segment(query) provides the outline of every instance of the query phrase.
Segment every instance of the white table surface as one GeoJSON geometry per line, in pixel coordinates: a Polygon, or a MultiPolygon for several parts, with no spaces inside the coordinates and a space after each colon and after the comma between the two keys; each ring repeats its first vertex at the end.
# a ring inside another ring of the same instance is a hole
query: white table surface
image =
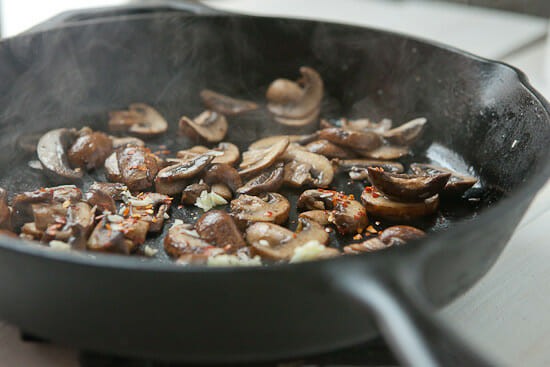
{"type": "MultiPolygon", "coordinates": [[[[441,314],[453,327],[495,360],[510,366],[550,366],[550,253],[550,242],[545,229],[550,223],[550,182],[539,193],[498,261],[485,277],[464,295],[445,308],[441,314]]],[[[293,0],[274,1],[232,0],[209,0],[209,4],[223,9],[254,14],[289,16],[329,20],[390,29],[450,44],[486,57],[503,60],[524,70],[538,89],[550,97],[550,53],[545,46],[544,36],[549,22],[543,19],[447,4],[346,0],[333,1],[293,0]]],[[[0,366],[52,366],[61,367],[78,366],[77,351],[55,346],[21,342],[16,328],[0,322],[0,366]]],[[[43,14],[37,14],[36,19],[44,18],[43,14]]]]}

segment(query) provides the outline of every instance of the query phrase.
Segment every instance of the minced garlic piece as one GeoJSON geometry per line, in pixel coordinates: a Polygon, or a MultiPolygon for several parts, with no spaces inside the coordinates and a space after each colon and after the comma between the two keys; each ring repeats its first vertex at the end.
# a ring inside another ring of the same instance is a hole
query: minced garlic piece
{"type": "Polygon", "coordinates": [[[56,250],[60,250],[64,251],[72,249],[71,248],[71,246],[67,243],[57,240],[53,240],[49,242],[49,247],[56,250]]]}
{"type": "Polygon", "coordinates": [[[229,203],[224,198],[217,194],[213,192],[208,193],[206,190],[203,190],[200,195],[197,199],[195,205],[196,206],[204,210],[205,212],[208,211],[214,207],[219,205],[223,205],[229,203]]]}
{"type": "Polygon", "coordinates": [[[326,246],[322,245],[316,240],[312,240],[296,248],[292,257],[290,260],[290,263],[302,262],[307,261],[316,260],[319,256],[322,253],[326,250],[326,246]]]}
{"type": "Polygon", "coordinates": [[[155,249],[148,245],[145,245],[144,249],[143,250],[145,255],[149,257],[153,257],[158,251],[159,250],[155,249]]]}
{"type": "Polygon", "coordinates": [[[243,256],[232,255],[222,254],[223,255],[212,256],[208,258],[207,263],[208,266],[258,266],[262,265],[260,257],[256,256],[252,258],[243,256]]]}

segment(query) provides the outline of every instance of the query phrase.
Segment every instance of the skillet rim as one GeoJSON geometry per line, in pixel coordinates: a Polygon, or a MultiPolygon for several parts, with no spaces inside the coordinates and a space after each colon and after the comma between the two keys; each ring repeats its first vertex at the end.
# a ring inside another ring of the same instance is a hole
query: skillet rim
{"type": "MultiPolygon", "coordinates": [[[[124,255],[71,251],[56,251],[42,245],[21,239],[15,239],[0,234],[0,250],[53,261],[88,267],[137,271],[147,271],[192,274],[207,272],[218,273],[273,271],[287,271],[319,266],[323,263],[329,266],[341,266],[345,263],[360,262],[366,267],[377,266],[412,254],[420,256],[439,251],[442,247],[449,246],[445,242],[452,242],[453,236],[467,229],[471,232],[472,224],[482,230],[484,224],[492,221],[496,216],[494,214],[514,207],[516,203],[523,202],[527,199],[530,203],[540,188],[550,181],[550,148],[546,153],[546,163],[541,163],[542,169],[533,175],[516,189],[499,200],[492,206],[482,209],[474,219],[467,221],[461,219],[450,228],[440,232],[432,233],[425,239],[406,246],[394,247],[382,252],[359,254],[299,263],[286,263],[263,266],[252,266],[242,267],[234,266],[212,267],[201,265],[183,266],[173,262],[161,262],[157,260],[141,257],[124,255]]],[[[0,47],[4,47],[11,42],[18,42],[19,40],[71,28],[96,24],[138,20],[157,17],[185,17],[218,18],[227,17],[275,20],[303,23],[312,23],[336,25],[351,28],[366,29],[375,33],[390,35],[406,40],[410,40],[484,64],[492,65],[500,69],[511,71],[516,78],[514,88],[522,88],[532,96],[543,109],[547,124],[550,125],[550,104],[546,98],[532,86],[524,72],[507,63],[482,57],[452,46],[435,41],[402,33],[365,26],[329,21],[271,16],[261,16],[229,13],[225,14],[178,14],[169,12],[162,13],[124,15],[66,23],[54,28],[36,31],[31,30],[21,34],[0,40],[0,47]]],[[[545,158],[541,156],[541,162],[545,158]]]]}

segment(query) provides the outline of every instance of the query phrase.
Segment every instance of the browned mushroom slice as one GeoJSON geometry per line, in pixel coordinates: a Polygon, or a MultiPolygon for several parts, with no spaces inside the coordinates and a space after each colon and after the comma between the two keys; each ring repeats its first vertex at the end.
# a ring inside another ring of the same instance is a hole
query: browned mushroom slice
{"type": "Polygon", "coordinates": [[[108,136],[111,138],[112,144],[112,149],[116,149],[130,145],[137,146],[141,146],[141,147],[145,146],[145,142],[142,140],[136,137],[120,137],[108,136]]]}
{"type": "Polygon", "coordinates": [[[426,235],[424,231],[414,227],[405,225],[395,225],[387,228],[380,233],[379,238],[384,243],[389,246],[398,245],[402,245],[408,242],[416,240],[422,238],[426,235]]]}
{"type": "Polygon", "coordinates": [[[284,164],[281,162],[279,162],[270,167],[258,175],[249,180],[245,185],[237,189],[237,192],[241,194],[255,195],[266,192],[275,192],[279,190],[283,183],[284,171],[284,164]]]}
{"type": "Polygon", "coordinates": [[[255,222],[271,222],[277,224],[284,224],[288,219],[290,208],[290,203],[285,197],[277,193],[266,193],[259,196],[241,195],[236,199],[232,201],[230,205],[231,209],[231,213],[239,225],[243,227],[255,222]]]}
{"type": "Polygon", "coordinates": [[[301,218],[299,221],[299,230],[295,233],[283,227],[273,223],[258,222],[247,228],[246,235],[246,239],[253,249],[254,254],[257,254],[266,259],[287,261],[291,260],[294,255],[297,248],[310,242],[318,243],[320,245],[324,245],[328,242],[329,236],[321,225],[315,222],[301,218]]]}
{"type": "Polygon", "coordinates": [[[331,211],[327,210],[308,210],[310,211],[306,211],[299,214],[299,218],[302,218],[316,222],[323,226],[327,225],[331,223],[331,211]]]}
{"type": "Polygon", "coordinates": [[[232,217],[224,211],[216,210],[212,210],[203,214],[197,221],[195,225],[195,228],[201,239],[202,239],[211,244],[215,245],[224,249],[225,251],[232,252],[242,247],[246,246],[246,244],[232,217]]]}
{"type": "Polygon", "coordinates": [[[162,229],[167,212],[172,202],[172,198],[166,195],[148,192],[138,194],[137,196],[128,198],[126,203],[121,210],[124,216],[134,218],[149,223],[149,232],[157,232],[162,229]]]}
{"type": "Polygon", "coordinates": [[[80,168],[73,169],[70,165],[67,156],[67,151],[73,143],[77,137],[77,133],[75,129],[62,128],[49,131],[40,138],[37,147],[37,155],[44,170],[52,179],[80,180],[84,174],[80,168]]]}
{"type": "Polygon", "coordinates": [[[378,218],[385,219],[392,221],[408,221],[433,214],[437,210],[439,203],[439,198],[437,194],[420,202],[414,203],[397,202],[386,197],[381,193],[371,187],[367,187],[363,192],[361,196],[361,200],[368,214],[378,218]]]}
{"type": "Polygon", "coordinates": [[[115,182],[95,182],[89,187],[89,191],[94,190],[101,191],[109,196],[114,200],[122,200],[124,193],[129,191],[128,190],[127,186],[121,183],[115,182]]]}
{"type": "Polygon", "coordinates": [[[389,173],[379,168],[372,168],[367,168],[370,182],[379,190],[391,199],[399,201],[412,202],[422,201],[437,194],[442,191],[451,176],[451,173],[443,173],[436,175],[416,175],[389,173]]]}
{"type": "Polygon", "coordinates": [[[250,149],[242,154],[242,161],[239,167],[239,174],[243,176],[248,176],[261,171],[270,166],[284,153],[289,145],[289,141],[288,138],[282,138],[269,147],[256,149],[250,149]]]}
{"type": "Polygon", "coordinates": [[[367,253],[382,250],[391,247],[391,244],[387,244],[383,242],[377,237],[373,237],[361,242],[348,245],[343,248],[344,253],[349,254],[367,253]]]}
{"type": "Polygon", "coordinates": [[[99,213],[107,212],[114,213],[116,212],[116,205],[114,199],[103,191],[95,189],[90,189],[84,196],[85,200],[91,205],[96,207],[99,213]]]}
{"type": "Polygon", "coordinates": [[[346,130],[355,131],[371,131],[376,133],[381,134],[391,129],[392,125],[392,120],[388,119],[383,119],[377,123],[374,122],[367,118],[363,118],[359,119],[351,120],[344,118],[333,120],[328,120],[322,119],[320,125],[322,129],[327,128],[335,127],[342,128],[346,130]]]}
{"type": "Polygon", "coordinates": [[[12,228],[12,223],[11,219],[12,213],[12,208],[8,206],[8,202],[7,199],[8,195],[6,190],[0,187],[0,229],[4,229],[11,230],[12,228]]]}
{"type": "Polygon", "coordinates": [[[294,165],[297,170],[295,171],[285,168],[284,178],[284,182],[290,186],[299,187],[303,185],[312,185],[316,187],[327,187],[332,181],[334,177],[334,168],[328,159],[321,155],[309,152],[297,147],[296,145],[290,145],[282,157],[288,164],[294,165]],[[307,168],[307,175],[305,172],[307,168]]]}
{"type": "Polygon", "coordinates": [[[111,225],[105,216],[95,227],[87,241],[87,249],[92,251],[107,252],[112,252],[130,254],[135,247],[131,240],[126,239],[122,231],[112,229],[111,225]]]}
{"type": "Polygon", "coordinates": [[[239,160],[240,155],[238,147],[231,143],[225,142],[220,142],[216,148],[210,149],[204,146],[195,146],[189,149],[185,150],[181,150],[177,152],[176,156],[183,160],[187,160],[195,157],[202,154],[209,154],[214,156],[212,163],[216,163],[232,165],[239,160]]]}
{"type": "Polygon", "coordinates": [[[185,256],[186,263],[205,263],[207,259],[210,255],[222,253],[225,251],[214,246],[201,239],[197,232],[193,230],[190,230],[190,226],[185,224],[174,224],[169,230],[164,240],[164,248],[166,253],[173,258],[178,258],[182,256],[185,256]]]}
{"type": "Polygon", "coordinates": [[[356,150],[365,151],[371,151],[379,148],[382,144],[382,140],[378,134],[370,131],[362,132],[364,131],[351,131],[338,128],[327,128],[329,129],[324,129],[319,132],[319,138],[324,139],[336,144],[356,150]]]}
{"type": "Polygon", "coordinates": [[[196,203],[197,199],[203,191],[210,191],[210,186],[205,183],[195,183],[190,185],[189,185],[182,191],[181,198],[181,203],[185,205],[193,205],[196,203]]]}
{"type": "Polygon", "coordinates": [[[228,128],[227,120],[222,114],[212,111],[207,110],[192,120],[185,116],[182,117],[179,122],[179,127],[181,132],[188,137],[196,141],[201,141],[201,140],[212,143],[220,142],[226,135],[228,128]]]}
{"type": "Polygon", "coordinates": [[[86,170],[96,169],[103,166],[105,160],[111,153],[113,149],[112,145],[112,141],[106,134],[99,132],[92,132],[90,131],[79,136],[71,147],[68,152],[68,159],[70,164],[74,167],[79,167],[86,170]]]}
{"type": "Polygon", "coordinates": [[[142,191],[151,187],[154,179],[159,169],[156,157],[146,148],[134,146],[128,146],[116,152],[116,168],[110,166],[112,162],[110,156],[105,163],[105,167],[108,172],[109,179],[123,183],[132,191],[142,191]]]}
{"type": "Polygon", "coordinates": [[[369,158],[380,160],[393,160],[398,159],[409,154],[410,152],[409,148],[404,146],[382,145],[375,149],[367,151],[357,150],[355,151],[360,155],[369,158]]]}
{"type": "Polygon", "coordinates": [[[317,135],[315,132],[314,134],[304,135],[277,135],[266,137],[256,141],[249,146],[249,150],[256,149],[261,149],[268,148],[279,142],[279,141],[288,139],[289,143],[306,144],[312,141],[317,140],[317,135]]]}
{"type": "Polygon", "coordinates": [[[150,106],[142,103],[135,103],[130,105],[128,111],[114,111],[110,113],[109,128],[112,131],[124,131],[144,137],[158,135],[163,133],[167,130],[168,125],[165,119],[157,110],[150,106]]]}
{"type": "Polygon", "coordinates": [[[242,181],[241,177],[236,169],[230,165],[226,164],[212,164],[206,171],[203,177],[204,180],[207,184],[212,185],[216,183],[222,183],[228,186],[232,191],[232,192],[236,192],[237,188],[242,187],[242,181]]]}
{"type": "Polygon", "coordinates": [[[419,138],[422,132],[427,121],[427,118],[416,118],[396,128],[390,130],[383,133],[385,140],[392,144],[399,146],[406,146],[410,145],[419,138]]]}
{"type": "Polygon", "coordinates": [[[363,169],[366,171],[367,167],[380,168],[387,172],[396,173],[401,173],[405,170],[402,164],[398,162],[370,159],[349,159],[347,160],[332,160],[337,165],[339,169],[348,172],[354,171],[358,172],[358,169],[363,169]]]}
{"type": "Polygon", "coordinates": [[[307,67],[300,67],[300,73],[302,74],[301,87],[298,83],[285,79],[278,79],[271,83],[266,93],[266,97],[268,101],[268,109],[274,116],[276,121],[286,125],[297,126],[302,126],[311,123],[317,119],[321,102],[323,95],[323,82],[320,76],[314,69],[307,67]]]}
{"type": "Polygon", "coordinates": [[[335,158],[346,159],[351,158],[355,155],[353,153],[337,145],[326,140],[317,140],[310,143],[304,147],[310,152],[322,155],[328,158],[335,158]]]}
{"type": "Polygon", "coordinates": [[[201,174],[208,165],[213,160],[213,156],[205,154],[181,163],[169,166],[159,171],[155,180],[155,188],[157,192],[169,195],[174,195],[180,193],[188,184],[187,180],[201,174]]]}
{"type": "Polygon", "coordinates": [[[34,220],[35,225],[38,230],[44,231],[53,224],[57,224],[57,229],[61,228],[66,222],[66,218],[68,207],[68,205],[64,205],[55,203],[39,203],[37,204],[32,204],[32,208],[34,220]]]}
{"type": "Polygon", "coordinates": [[[415,174],[436,175],[444,173],[448,173],[452,174],[443,190],[443,194],[450,196],[460,196],[467,190],[477,183],[478,179],[472,176],[460,174],[454,171],[434,165],[417,163],[412,163],[410,168],[415,174]]]}
{"type": "Polygon", "coordinates": [[[258,105],[253,102],[245,100],[233,98],[207,89],[200,91],[200,96],[205,106],[209,109],[218,112],[227,116],[236,115],[258,109],[258,105]]]}
{"type": "Polygon", "coordinates": [[[346,195],[342,193],[331,190],[315,189],[304,191],[299,198],[297,204],[297,209],[322,210],[331,210],[328,221],[334,224],[340,234],[361,233],[367,225],[368,221],[365,210],[362,205],[351,196],[346,195]]]}
{"type": "Polygon", "coordinates": [[[230,201],[233,197],[233,193],[231,189],[226,185],[222,183],[214,183],[211,187],[211,192],[216,194],[220,196],[227,201],[230,201]]]}

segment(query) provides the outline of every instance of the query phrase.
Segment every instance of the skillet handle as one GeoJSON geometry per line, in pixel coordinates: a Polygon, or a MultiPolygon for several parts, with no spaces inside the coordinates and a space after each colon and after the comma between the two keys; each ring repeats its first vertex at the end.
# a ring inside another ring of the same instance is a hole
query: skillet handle
{"type": "Polygon", "coordinates": [[[392,275],[382,272],[374,274],[366,271],[348,269],[333,276],[332,280],[337,282],[338,288],[349,296],[361,306],[365,308],[366,313],[373,316],[382,335],[402,365],[409,366],[429,367],[444,366],[458,366],[481,367],[495,365],[488,362],[437,318],[435,309],[432,309],[418,292],[392,275]]]}
{"type": "Polygon", "coordinates": [[[227,13],[207,6],[196,0],[164,0],[160,1],[142,1],[120,6],[105,7],[65,11],[44,21],[24,32],[29,33],[39,32],[84,21],[91,21],[109,18],[124,17],[135,15],[158,13],[165,13],[174,12],[192,15],[222,15],[227,13]]]}

